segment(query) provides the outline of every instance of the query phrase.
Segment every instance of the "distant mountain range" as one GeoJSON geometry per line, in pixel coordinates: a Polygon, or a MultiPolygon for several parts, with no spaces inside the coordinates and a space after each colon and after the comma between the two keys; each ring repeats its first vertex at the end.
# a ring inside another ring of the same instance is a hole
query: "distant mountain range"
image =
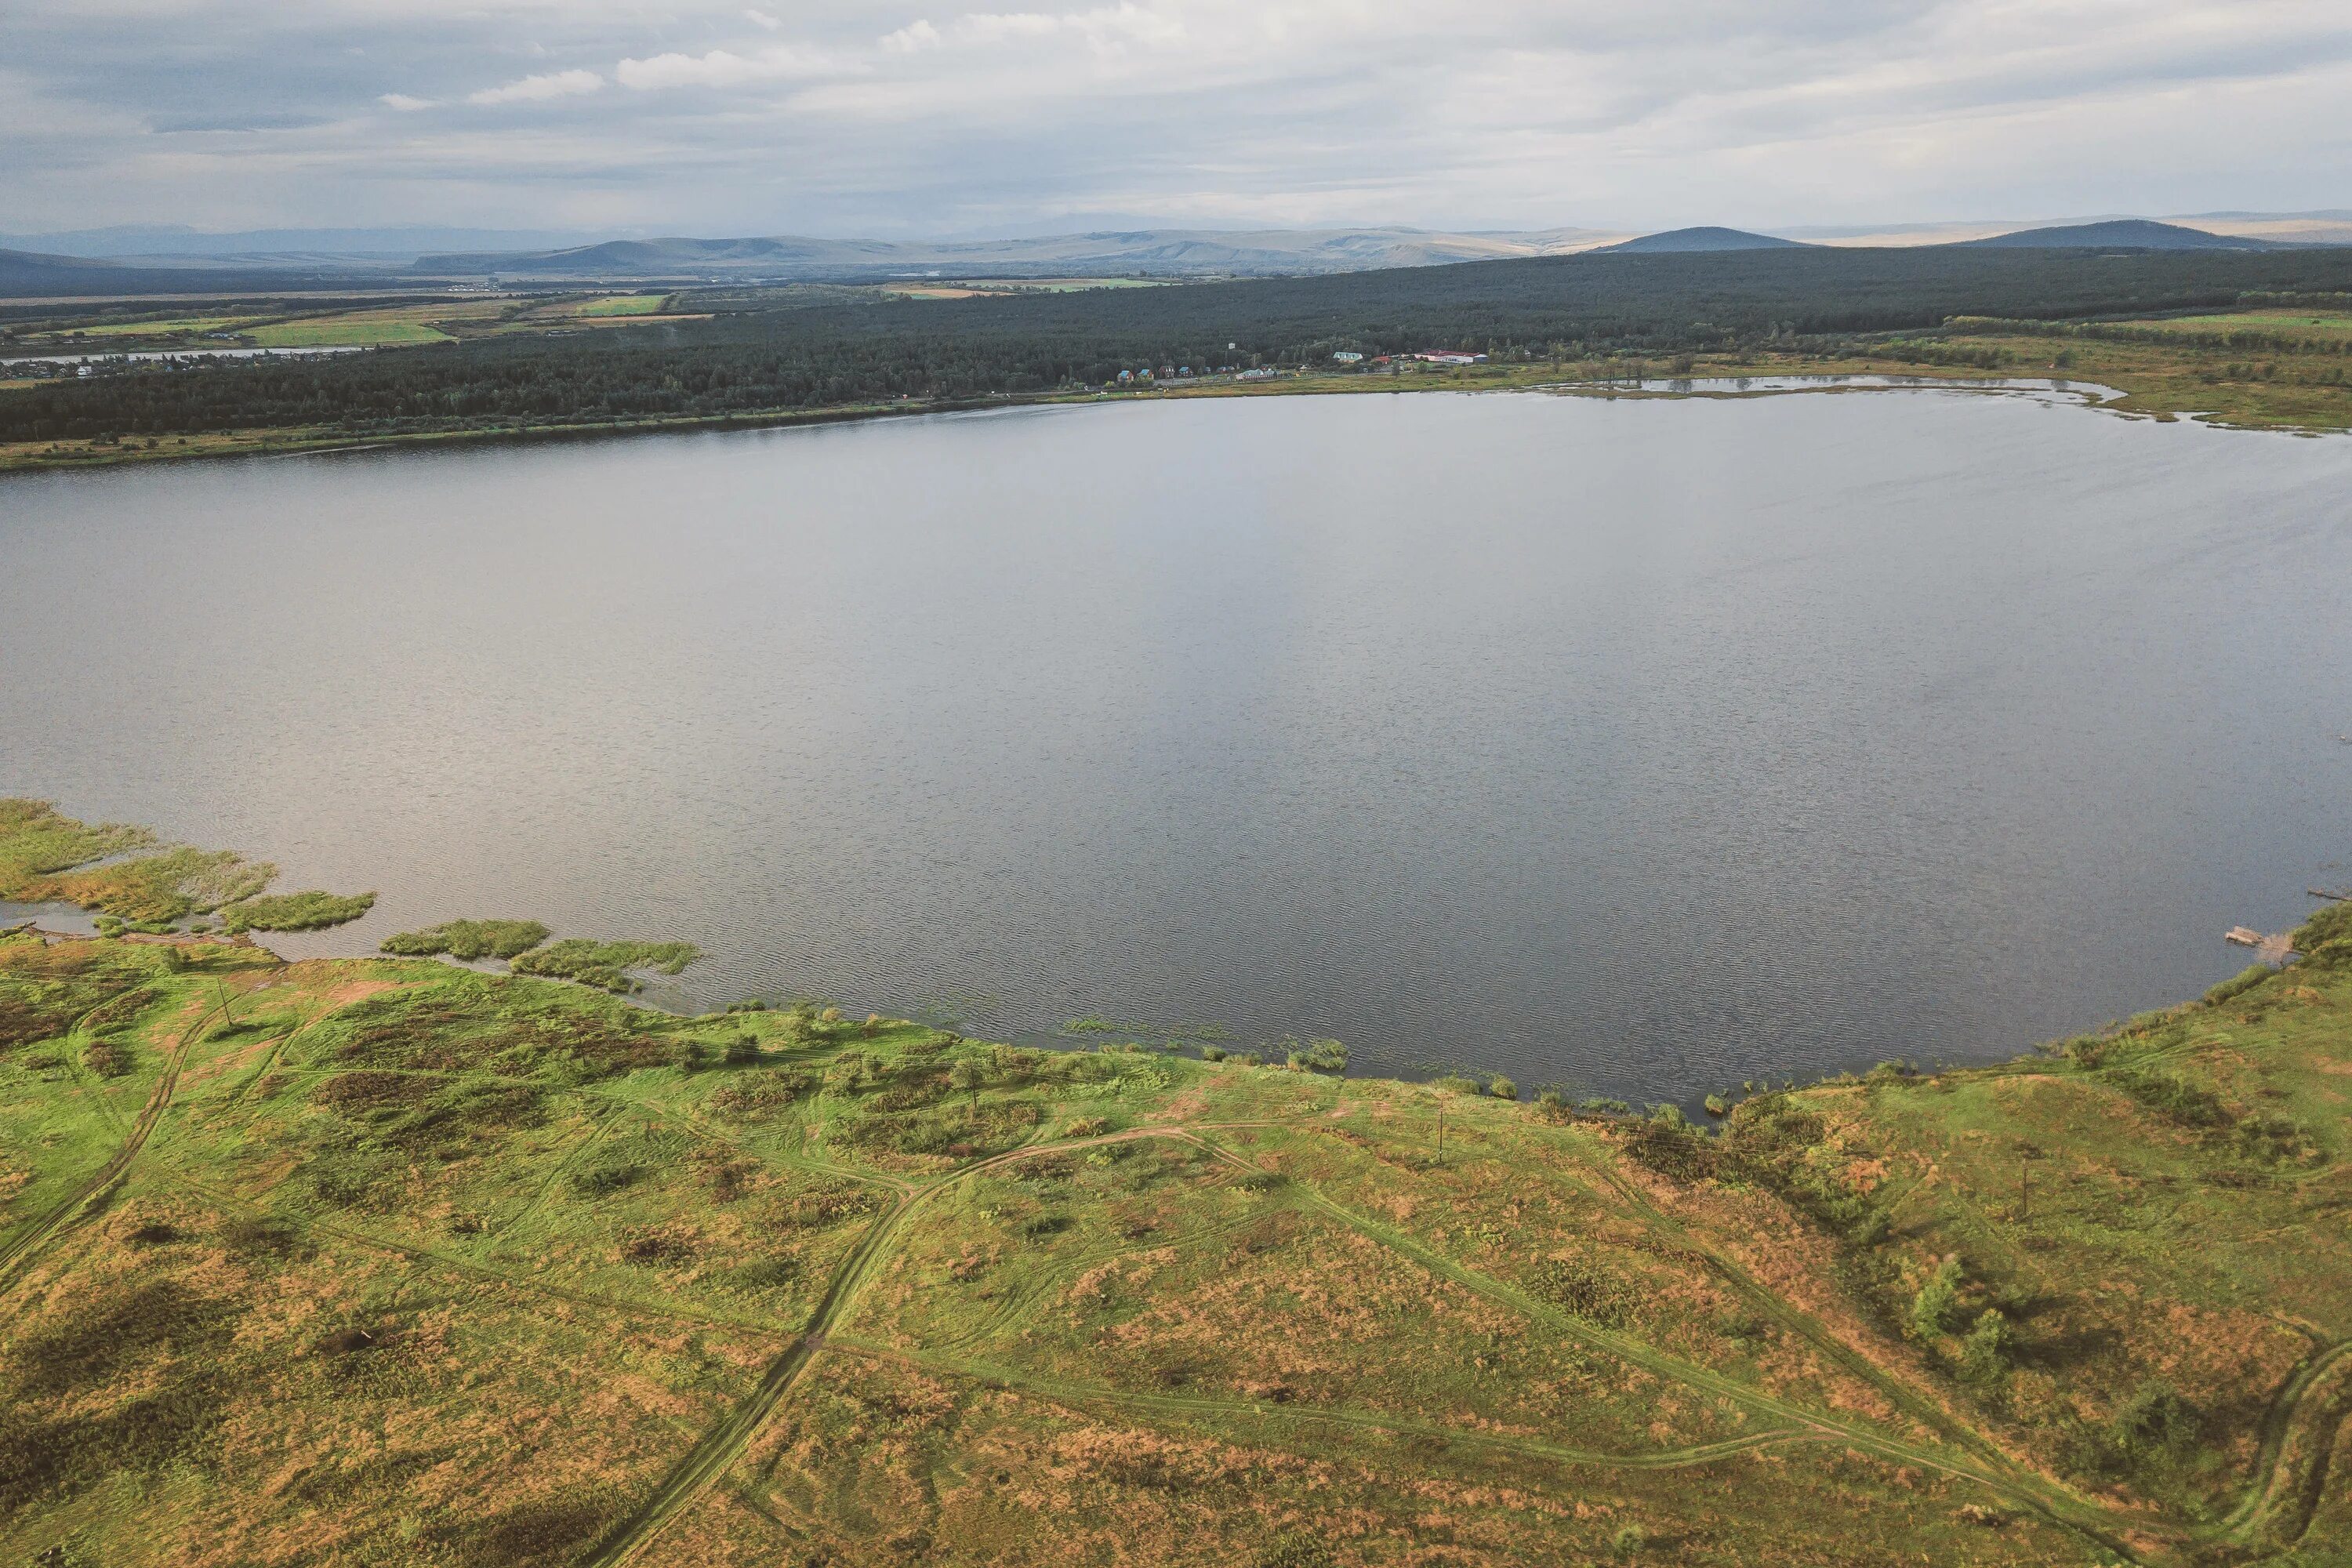
{"type": "Polygon", "coordinates": [[[0,248],[0,300],[89,299],[120,296],[375,290],[415,284],[383,266],[364,267],[344,258],[325,265],[289,262],[202,268],[140,259],[117,260],[0,248]]]}
{"type": "Polygon", "coordinates": [[[891,240],[793,237],[618,238],[583,244],[562,233],[423,227],[257,230],[215,234],[178,227],[121,227],[1,239],[0,295],[21,297],[412,287],[495,278],[503,283],[877,281],[917,278],[1140,276],[1175,278],[1312,275],[1601,251],[1626,256],[1781,250],[1808,246],[1960,244],[2008,248],[2077,247],[2106,250],[2259,249],[2313,245],[2352,245],[2352,213],[2210,214],[2188,223],[2118,217],[2053,226],[1941,225],[1876,230],[1801,231],[1786,237],[1706,226],[1640,236],[1577,226],[1534,231],[1437,231],[1402,226],[1286,230],[1229,230],[1137,227],[999,239],[891,240]]]}
{"type": "MultiPolygon", "coordinates": [[[[2018,248],[2084,248],[2148,250],[2239,250],[2292,248],[2303,242],[2215,232],[2181,225],[2145,219],[2117,219],[2082,224],[2035,227],[1948,242],[1980,247],[2018,248]]],[[[1597,253],[1665,254],[1780,249],[1803,247],[1803,241],[1723,227],[1703,226],[1661,232],[1596,247],[1597,253]]]]}
{"type": "Polygon", "coordinates": [[[443,276],[583,277],[626,276],[869,279],[940,273],[1080,275],[1091,272],[1170,276],[1297,275],[1573,253],[1619,237],[1605,231],[1570,228],[1507,234],[1444,233],[1402,228],[1239,231],[1148,229],[1105,231],[1028,238],[954,242],[840,240],[800,237],[633,240],[526,253],[493,251],[422,255],[415,269],[443,276]]]}
{"type": "Polygon", "coordinates": [[[510,251],[550,249],[590,242],[600,236],[563,230],[503,230],[443,226],[287,228],[215,232],[173,226],[130,226],[0,237],[0,241],[27,250],[97,259],[167,259],[175,264],[242,266],[320,259],[404,264],[433,251],[501,249],[510,251]]]}
{"type": "MultiPolygon", "coordinates": [[[[548,250],[437,253],[418,257],[414,270],[434,276],[535,279],[873,279],[936,274],[1080,276],[1091,273],[1172,277],[1301,275],[1589,252],[1636,255],[1791,249],[1803,240],[1722,227],[1702,226],[1631,237],[1580,227],[1525,232],[1441,232],[1405,228],[1235,231],[1134,229],[1000,240],[942,242],[823,239],[799,237],[630,240],[548,250]]],[[[2020,247],[2177,248],[2263,248],[2313,241],[2260,237],[2140,219],[2024,229],[1965,242],[2020,247]]],[[[2334,243],[2352,243],[2348,224],[2334,243]]]]}

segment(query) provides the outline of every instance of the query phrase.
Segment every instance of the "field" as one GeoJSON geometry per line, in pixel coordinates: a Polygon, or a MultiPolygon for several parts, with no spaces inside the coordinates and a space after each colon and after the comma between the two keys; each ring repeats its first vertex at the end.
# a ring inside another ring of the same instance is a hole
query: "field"
{"type": "Polygon", "coordinates": [[[668,297],[661,294],[635,294],[612,296],[580,301],[569,307],[566,313],[583,317],[631,317],[660,313],[668,303],[668,297]]]}
{"type": "Polygon", "coordinates": [[[176,316],[134,311],[122,321],[91,318],[86,310],[46,321],[37,318],[18,329],[13,347],[25,353],[188,348],[232,345],[257,347],[414,346],[586,326],[631,324],[664,313],[671,297],[657,293],[535,299],[488,297],[386,304],[372,303],[323,311],[289,310],[284,305],[218,315],[176,316]]]}
{"type": "Polygon", "coordinates": [[[257,347],[295,347],[352,345],[382,346],[409,345],[455,341],[450,333],[429,322],[416,320],[404,312],[354,312],[341,316],[276,322],[246,328],[242,335],[257,347]]]}
{"type": "Polygon", "coordinates": [[[2203,334],[2216,332],[2248,331],[2282,334],[2293,337],[2334,340],[2352,338],[2352,312],[2259,309],[2219,313],[2183,315],[2129,324],[2154,328],[2170,333],[2203,334]]]}
{"type": "Polygon", "coordinates": [[[1108,289],[1127,289],[1173,286],[1166,279],[1129,278],[1056,278],[1013,279],[997,279],[889,282],[877,286],[879,294],[917,299],[1012,298],[1024,295],[1079,293],[1108,289]]]}
{"type": "Polygon", "coordinates": [[[79,330],[79,335],[98,339],[109,339],[124,337],[182,336],[236,330],[251,321],[265,319],[249,315],[184,317],[153,321],[98,323],[79,330]]]}
{"type": "MultiPolygon", "coordinates": [[[[2352,1549],[2346,1345],[2351,1344],[2352,918],[2339,906],[2299,933],[2304,961],[2009,1067],[1924,1077],[1897,1067],[1801,1089],[1727,1086],[1722,1128],[1549,1101],[1119,1046],[1069,1053],[1009,1047],[811,1003],[676,1018],[576,984],[405,958],[294,963],[223,936],[0,939],[0,1547],[39,1563],[1308,1564],[2340,1563],[2352,1549]]],[[[17,810],[0,872],[64,876],[58,862],[136,842],[17,810]]]]}

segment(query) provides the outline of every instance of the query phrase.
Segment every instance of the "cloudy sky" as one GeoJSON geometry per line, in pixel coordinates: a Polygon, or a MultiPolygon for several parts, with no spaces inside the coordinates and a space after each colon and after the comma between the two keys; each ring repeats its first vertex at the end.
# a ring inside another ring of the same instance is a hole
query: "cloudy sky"
{"type": "Polygon", "coordinates": [[[929,235],[1034,232],[1116,218],[1207,226],[1403,222],[1442,227],[1658,227],[1710,221],[1757,226],[2352,205],[2352,4],[2318,0],[1080,0],[1065,9],[969,10],[918,0],[78,0],[0,1],[0,232],[167,222],[216,228],[415,223],[675,232],[929,235]]]}

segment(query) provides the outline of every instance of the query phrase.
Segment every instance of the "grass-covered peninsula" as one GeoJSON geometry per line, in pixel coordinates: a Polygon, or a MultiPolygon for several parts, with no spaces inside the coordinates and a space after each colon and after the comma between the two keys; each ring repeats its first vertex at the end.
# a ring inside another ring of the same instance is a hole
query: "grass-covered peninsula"
{"type": "MultiPolygon", "coordinates": [[[[1020,1049],[812,1005],[674,1017],[575,983],[406,956],[291,963],[230,933],[0,936],[0,1558],[55,1564],[1171,1563],[2332,1563],[2352,1553],[2352,1452],[2337,1440],[2352,1398],[2352,913],[2334,905],[2298,933],[2299,962],[2007,1066],[1747,1090],[1719,1125],[1152,1051],[1020,1049]]],[[[55,862],[72,844],[121,857],[133,841],[22,807],[0,827],[0,866],[55,862]]],[[[408,945],[520,963],[549,933],[512,921],[452,923],[408,945]]]]}

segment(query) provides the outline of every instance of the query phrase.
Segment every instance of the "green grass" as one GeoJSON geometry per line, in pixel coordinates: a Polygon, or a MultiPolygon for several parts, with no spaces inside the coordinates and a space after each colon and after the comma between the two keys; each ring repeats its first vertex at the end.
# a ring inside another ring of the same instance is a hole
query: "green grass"
{"type": "Polygon", "coordinates": [[[257,347],[364,346],[397,346],[454,342],[452,335],[421,321],[354,314],[347,316],[268,323],[248,329],[245,334],[257,347]]]}
{"type": "Polygon", "coordinates": [[[398,933],[382,942],[380,950],[388,954],[415,957],[445,955],[469,962],[488,959],[510,960],[546,942],[551,933],[545,925],[531,921],[500,920],[485,921],[459,920],[410,932],[398,933]]]}
{"type": "Polygon", "coordinates": [[[374,905],[375,894],[337,895],[314,889],[296,893],[251,897],[223,908],[220,912],[224,928],[233,932],[249,931],[285,931],[326,929],[360,919],[374,905]]]}
{"type": "Polygon", "coordinates": [[[611,296],[580,302],[567,310],[567,313],[581,317],[607,317],[650,315],[660,313],[669,300],[666,294],[634,294],[611,296]]]}
{"type": "Polygon", "coordinates": [[[0,798],[0,899],[26,900],[34,896],[33,887],[47,876],[106,858],[152,846],[155,837],[146,829],[118,824],[87,825],[58,815],[51,803],[20,798],[0,798]]]}
{"type": "MultiPolygon", "coordinates": [[[[2306,927],[2304,962],[2016,1064],[1751,1093],[1714,1136],[1684,1124],[1468,1093],[1448,1099],[1428,1087],[1145,1053],[1034,1050],[807,1007],[677,1017],[555,980],[393,958],[290,963],[228,942],[0,941],[0,1541],[31,1562],[1261,1563],[2326,1563],[2352,1550],[2338,1425],[2351,1407],[2352,910],[2306,927]]],[[[688,962],[679,944],[568,942],[558,973],[688,962]]],[[[488,956],[524,922],[451,921],[410,944],[488,956]]],[[[16,807],[55,843],[74,826],[16,807]]]]}
{"type": "Polygon", "coordinates": [[[2352,337],[2352,312],[2282,310],[2251,310],[2167,318],[2138,324],[2157,329],[2197,333],[2242,331],[2334,340],[2352,337]]]}
{"type": "Polygon", "coordinates": [[[239,330],[255,321],[268,319],[248,315],[233,316],[184,317],[162,320],[104,323],[76,329],[76,335],[91,338],[138,337],[178,335],[239,330]]]}
{"type": "Polygon", "coordinates": [[[675,976],[700,956],[699,950],[688,942],[625,941],[606,942],[572,938],[516,956],[510,964],[515,973],[570,980],[623,995],[642,989],[642,984],[627,972],[650,970],[675,976]]]}
{"type": "Polygon", "coordinates": [[[317,889],[278,896],[264,893],[277,868],[228,852],[175,846],[148,856],[131,853],[154,847],[154,837],[145,829],[113,824],[86,825],[59,816],[49,802],[0,797],[0,899],[70,902],[98,912],[101,927],[123,925],[147,932],[165,931],[190,916],[220,911],[223,926],[231,931],[320,930],[359,919],[373,905],[375,894],[336,895],[317,889]]]}

